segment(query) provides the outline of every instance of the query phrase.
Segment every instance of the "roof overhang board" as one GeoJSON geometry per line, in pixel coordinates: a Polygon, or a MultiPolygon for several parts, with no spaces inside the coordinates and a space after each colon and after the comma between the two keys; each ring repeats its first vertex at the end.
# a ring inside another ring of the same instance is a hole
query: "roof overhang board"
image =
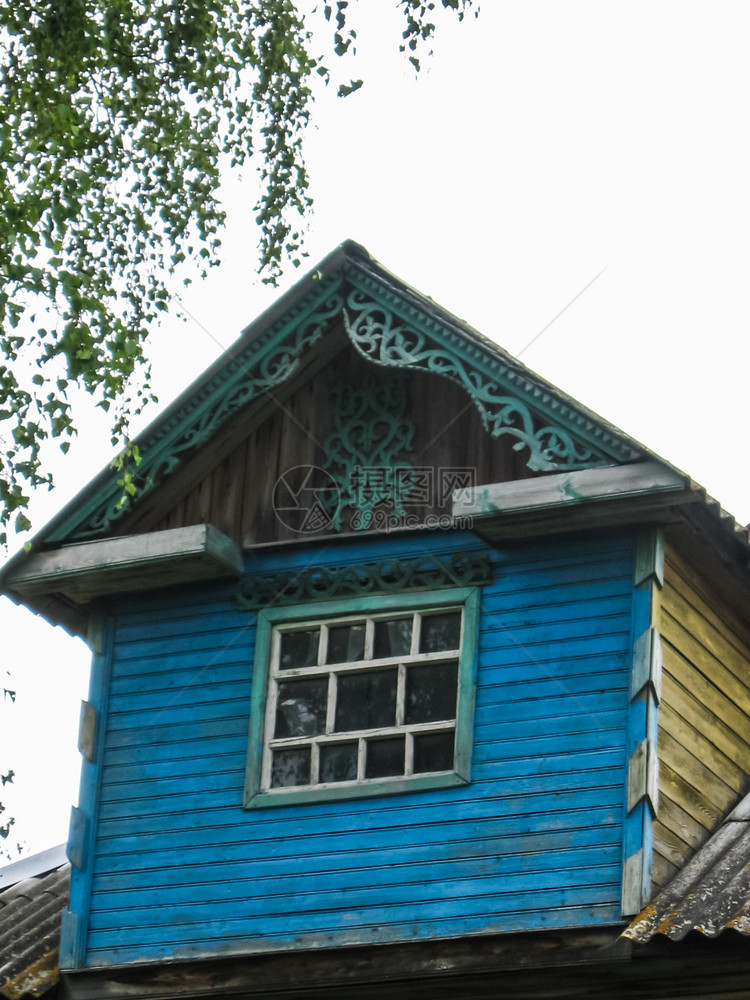
{"type": "Polygon", "coordinates": [[[190,581],[240,577],[243,570],[241,553],[232,541],[212,526],[204,524],[121,538],[114,538],[78,544],[30,555],[6,582],[8,592],[21,599],[42,594],[62,594],[79,604],[88,604],[95,597],[121,592],[152,589],[190,581]]]}
{"type": "Polygon", "coordinates": [[[472,497],[463,492],[454,497],[453,518],[471,519],[475,530],[491,541],[568,530],[637,523],[646,519],[667,520],[675,518],[671,508],[698,500],[689,479],[671,467],[654,460],[626,465],[576,471],[511,482],[483,485],[474,488],[472,497]]]}

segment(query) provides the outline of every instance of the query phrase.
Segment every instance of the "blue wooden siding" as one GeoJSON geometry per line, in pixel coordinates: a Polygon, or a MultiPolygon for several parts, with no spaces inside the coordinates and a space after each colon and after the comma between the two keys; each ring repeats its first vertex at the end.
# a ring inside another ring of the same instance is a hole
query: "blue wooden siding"
{"type": "MultiPolygon", "coordinates": [[[[247,744],[255,615],[236,610],[231,589],[205,585],[145,601],[129,600],[115,625],[85,964],[92,966],[175,957],[376,942],[617,922],[620,909],[629,666],[633,642],[633,535],[610,532],[603,536],[539,542],[495,552],[496,582],[482,593],[472,778],[468,786],[377,798],[244,811],[241,807],[247,744]]],[[[333,546],[319,555],[301,549],[303,563],[360,561],[398,554],[421,554],[428,543],[448,552],[481,545],[475,538],[446,535],[333,546]]],[[[301,555],[288,550],[284,555],[251,558],[254,572],[274,570],[301,555]]]]}

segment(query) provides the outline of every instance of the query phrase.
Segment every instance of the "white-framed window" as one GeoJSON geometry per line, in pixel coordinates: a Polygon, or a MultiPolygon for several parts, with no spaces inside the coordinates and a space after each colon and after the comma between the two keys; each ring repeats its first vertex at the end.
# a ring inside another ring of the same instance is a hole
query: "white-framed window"
{"type": "Polygon", "coordinates": [[[427,593],[392,595],[259,612],[245,805],[257,806],[387,793],[466,782],[469,776],[476,636],[476,594],[454,589],[427,593]]]}

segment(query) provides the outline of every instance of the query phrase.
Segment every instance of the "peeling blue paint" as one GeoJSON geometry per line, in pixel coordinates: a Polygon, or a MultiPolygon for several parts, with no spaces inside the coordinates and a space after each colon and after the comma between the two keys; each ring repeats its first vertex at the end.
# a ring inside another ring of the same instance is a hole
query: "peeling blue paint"
{"type": "MultiPolygon", "coordinates": [[[[114,633],[110,709],[102,758],[86,962],[90,966],[537,929],[615,923],[619,920],[629,710],[629,676],[635,620],[643,614],[633,583],[634,533],[610,532],[492,550],[496,581],[482,590],[477,695],[473,727],[472,779],[469,785],[379,798],[243,811],[242,800],[256,615],[237,611],[230,588],[208,586],[123,602],[114,633]]],[[[362,540],[324,550],[304,549],[252,555],[253,572],[272,572],[292,565],[406,556],[426,549],[445,554],[470,546],[487,548],[471,536],[445,535],[362,540]]]]}

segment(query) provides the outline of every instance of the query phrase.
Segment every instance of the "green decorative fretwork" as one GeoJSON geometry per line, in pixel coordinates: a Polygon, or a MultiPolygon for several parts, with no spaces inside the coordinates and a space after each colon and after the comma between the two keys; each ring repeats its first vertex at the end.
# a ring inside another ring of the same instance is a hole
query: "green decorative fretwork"
{"type": "Polygon", "coordinates": [[[562,424],[542,423],[518,394],[511,394],[470,360],[447,348],[434,337],[400,322],[389,309],[356,289],[348,295],[344,312],[344,324],[350,340],[359,353],[369,361],[389,368],[409,368],[430,372],[450,379],[466,390],[479,412],[485,428],[495,437],[508,435],[516,439],[514,450],[528,449],[527,467],[536,471],[568,470],[610,464],[612,460],[603,452],[575,437],[562,424]]]}
{"type": "MultiPolygon", "coordinates": [[[[272,390],[292,377],[298,371],[303,355],[321,339],[332,321],[341,315],[343,299],[331,282],[322,281],[315,289],[316,295],[305,300],[279,323],[272,325],[251,341],[243,352],[231,357],[233,365],[225,365],[191,397],[185,407],[158,427],[158,432],[140,444],[142,462],[135,471],[137,479],[137,499],[139,503],[174,471],[236,413],[256,399],[265,397],[273,401],[272,390]]],[[[122,491],[115,484],[90,511],[78,511],[60,526],[55,535],[63,538],[72,530],[79,539],[108,534],[112,525],[128,511],[128,503],[122,504],[122,491]]]]}
{"type": "Polygon", "coordinates": [[[394,373],[389,377],[371,377],[356,386],[343,385],[334,391],[334,413],[335,431],[324,441],[325,467],[340,487],[336,510],[332,512],[331,530],[341,530],[344,509],[353,508],[352,528],[365,530],[371,526],[373,511],[379,504],[386,503],[395,519],[404,515],[403,498],[408,492],[411,484],[412,468],[401,456],[412,449],[415,430],[412,420],[406,415],[407,395],[405,383],[400,375],[394,373]]]}
{"type": "Polygon", "coordinates": [[[238,584],[237,601],[240,608],[249,610],[278,605],[284,605],[346,597],[356,598],[375,593],[394,593],[415,590],[429,590],[448,587],[484,585],[492,581],[492,566],[489,558],[482,552],[455,553],[445,559],[431,555],[409,559],[387,559],[375,562],[343,566],[321,567],[263,575],[248,575],[238,584]]]}

